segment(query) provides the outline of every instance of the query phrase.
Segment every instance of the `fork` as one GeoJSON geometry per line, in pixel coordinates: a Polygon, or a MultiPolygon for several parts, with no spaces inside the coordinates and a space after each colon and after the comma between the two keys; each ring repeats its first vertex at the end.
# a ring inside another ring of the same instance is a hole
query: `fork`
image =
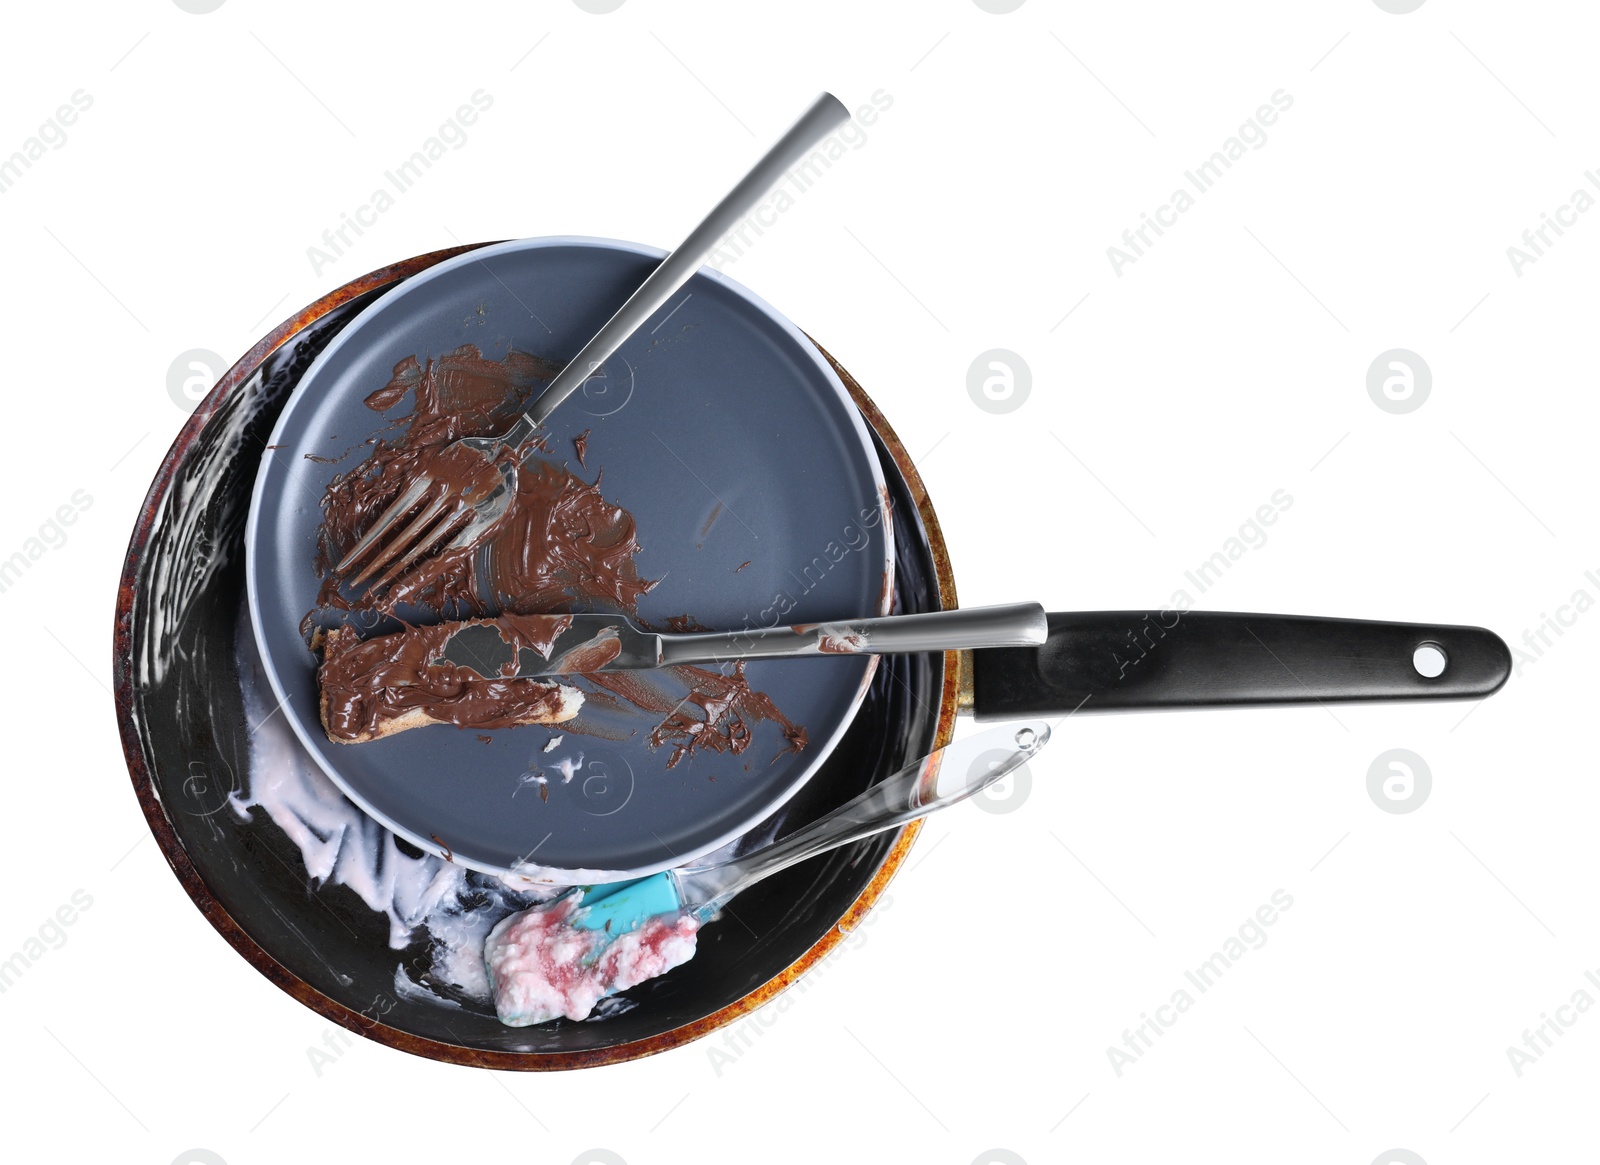
{"type": "Polygon", "coordinates": [[[464,465],[474,456],[498,470],[498,481],[485,471],[482,482],[466,485],[421,474],[377,518],[333,570],[339,577],[366,563],[350,583],[352,589],[377,576],[370,589],[375,595],[429,553],[467,548],[506,512],[517,487],[517,457],[500,458],[501,449],[516,449],[540,428],[552,411],[587,380],[700,269],[722,238],[752,211],[789,170],[850,116],[845,106],[830,93],[823,93],[673,252],[667,255],[629,298],[548,385],[527,410],[507,431],[497,436],[459,438],[447,448],[462,451],[464,465]]]}

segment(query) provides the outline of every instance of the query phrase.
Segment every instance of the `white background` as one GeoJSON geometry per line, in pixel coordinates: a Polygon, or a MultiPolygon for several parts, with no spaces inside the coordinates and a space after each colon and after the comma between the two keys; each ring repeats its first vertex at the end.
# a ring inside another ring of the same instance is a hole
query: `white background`
{"type": "Polygon", "coordinates": [[[1595,582],[1589,452],[1596,416],[1592,333],[1600,215],[1584,216],[1519,275],[1506,249],[1566,202],[1600,160],[1589,7],[1433,1],[1396,16],[1365,0],[1303,4],[1024,5],[997,16],[966,0],[788,5],[632,0],[601,16],[562,0],[451,5],[228,1],[208,16],[148,0],[8,11],[0,85],[0,157],[17,148],[81,88],[94,104],[0,199],[9,434],[0,558],[81,489],[93,505],[6,594],[10,889],[0,909],[0,956],[19,948],[76,888],[93,898],[66,938],[0,997],[9,1154],[166,1163],[199,1146],[232,1164],[368,1156],[569,1161],[598,1146],[629,1162],[850,1159],[1370,1162],[1397,1145],[1432,1164],[1575,1156],[1590,1144],[1600,1016],[1588,1012],[1519,1077],[1505,1052],[1600,969],[1595,903],[1594,616],[1582,616],[1487,703],[1074,718],[996,814],[964,806],[935,820],[857,945],[739,1034],[613,1069],[551,1076],[496,1075],[419,1060],[361,1040],[316,1074],[306,1053],[331,1027],[250,970],[196,913],[147,835],[126,780],[107,683],[114,584],[143,491],[185,416],[166,389],[173,358],[198,347],[234,360],[282,317],[365,270],[458,241],[573,232],[672,245],[821,87],[859,106],[881,89],[893,102],[856,149],[729,270],[818,338],[867,386],[919,461],[949,540],[964,604],[1038,598],[1057,610],[1164,605],[1184,587],[1201,607],[1485,624],[1514,642],[1595,582]],[[1121,1076],[1106,1054],[1279,888],[1295,903],[1248,955],[1121,1076]],[[1106,252],[1279,89],[1294,105],[1143,257],[1117,274],[1106,252]],[[306,253],[479,88],[494,103],[455,149],[330,266],[306,253]],[[1368,364],[1395,346],[1426,359],[1433,393],[1408,416],[1382,411],[1366,393],[1368,364]],[[1426,758],[1433,792],[1414,813],[1384,813],[1367,794],[1368,765],[1397,746],[1426,758]],[[998,346],[1031,367],[1032,395],[1009,415],[982,412],[966,392],[968,364],[998,346]],[[1280,488],[1294,505],[1203,597],[1184,579],[1280,488]]]}

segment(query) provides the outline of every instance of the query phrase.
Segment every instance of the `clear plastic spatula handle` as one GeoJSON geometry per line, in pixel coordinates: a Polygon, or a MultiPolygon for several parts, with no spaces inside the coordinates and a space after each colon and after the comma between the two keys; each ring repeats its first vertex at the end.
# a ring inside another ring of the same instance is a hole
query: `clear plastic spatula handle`
{"type": "Polygon", "coordinates": [[[1034,755],[1050,737],[1049,725],[1041,720],[1017,721],[956,741],[887,778],[832,813],[783,840],[738,859],[712,866],[678,868],[672,872],[684,908],[703,911],[726,901],[753,882],[813,856],[906,823],[966,799],[1014,771],[1034,755]]]}

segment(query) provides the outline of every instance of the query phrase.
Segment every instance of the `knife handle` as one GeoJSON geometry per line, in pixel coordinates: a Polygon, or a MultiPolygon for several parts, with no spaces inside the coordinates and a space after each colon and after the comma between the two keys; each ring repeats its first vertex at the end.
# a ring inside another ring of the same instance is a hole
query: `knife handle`
{"type": "Polygon", "coordinates": [[[1488,630],[1472,627],[1219,612],[1123,611],[1048,614],[1048,640],[1040,646],[974,652],[973,661],[973,709],[977,719],[1127,710],[1417,699],[1458,699],[1488,696],[1509,678],[1512,657],[1504,641],[1488,630]],[[1444,670],[1432,678],[1419,671],[1413,656],[1423,647],[1433,647],[1444,656],[1444,670]]]}
{"type": "Polygon", "coordinates": [[[735,632],[719,632],[660,635],[662,664],[717,663],[733,659],[779,658],[825,654],[889,654],[1005,647],[1037,647],[1046,641],[1046,613],[1040,604],[1032,603],[981,607],[824,623],[801,624],[735,632]]]}

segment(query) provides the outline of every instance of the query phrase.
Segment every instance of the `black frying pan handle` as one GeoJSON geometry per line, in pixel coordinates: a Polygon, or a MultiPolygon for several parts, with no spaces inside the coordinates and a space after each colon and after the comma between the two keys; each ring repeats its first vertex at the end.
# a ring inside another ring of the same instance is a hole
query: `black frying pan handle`
{"type": "Polygon", "coordinates": [[[1498,690],[1510,675],[1511,654],[1500,637],[1483,628],[1220,612],[1132,611],[1049,614],[1047,643],[1038,647],[987,649],[973,652],[973,710],[978,719],[1103,711],[1408,699],[1482,698],[1498,690]],[[1445,655],[1445,670],[1433,679],[1420,674],[1412,659],[1417,647],[1435,645],[1445,655]]]}

